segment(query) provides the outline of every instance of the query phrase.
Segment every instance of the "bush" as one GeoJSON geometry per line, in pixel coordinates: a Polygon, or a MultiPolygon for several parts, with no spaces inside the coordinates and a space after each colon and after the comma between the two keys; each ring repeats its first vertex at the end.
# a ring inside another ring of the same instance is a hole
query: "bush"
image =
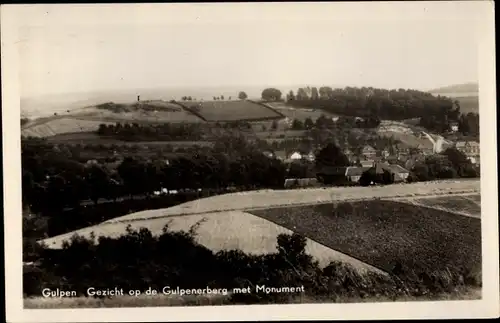
{"type": "Polygon", "coordinates": [[[361,274],[348,265],[334,261],[322,270],[317,262],[305,252],[306,239],[298,234],[277,236],[277,252],[265,255],[250,255],[238,250],[226,250],[215,253],[197,243],[195,239],[197,224],[187,232],[171,232],[166,224],[161,236],[154,236],[147,229],[133,230],[128,227],[126,234],[116,238],[101,238],[96,242],[94,236],[88,239],[75,236],[59,250],[52,250],[42,247],[39,253],[40,264],[36,266],[25,266],[23,272],[23,288],[26,296],[39,295],[43,287],[75,290],[83,296],[90,285],[98,289],[115,288],[146,290],[151,287],[160,291],[165,286],[178,286],[182,288],[198,288],[207,286],[211,288],[252,288],[252,294],[232,294],[230,303],[277,303],[288,302],[302,294],[272,293],[255,293],[256,285],[277,286],[304,286],[303,296],[317,297],[324,296],[331,300],[346,297],[360,298],[385,296],[393,298],[406,295],[429,295],[433,293],[448,292],[458,287],[477,285],[480,274],[458,270],[432,273],[420,272],[416,270],[401,270],[388,276],[372,273],[361,274]]]}

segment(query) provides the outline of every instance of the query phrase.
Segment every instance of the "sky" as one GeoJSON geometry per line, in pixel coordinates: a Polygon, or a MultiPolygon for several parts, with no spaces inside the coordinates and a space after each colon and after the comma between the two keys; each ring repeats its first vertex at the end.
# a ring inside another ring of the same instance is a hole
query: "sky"
{"type": "Polygon", "coordinates": [[[184,88],[200,87],[309,85],[314,86],[370,86],[384,88],[409,88],[426,90],[447,85],[478,81],[478,67],[479,25],[483,11],[476,3],[461,3],[433,2],[429,3],[389,3],[257,4],[245,3],[223,4],[126,5],[90,6],[48,5],[27,6],[18,13],[17,25],[18,29],[19,77],[21,97],[31,97],[40,95],[145,88],[177,87],[184,88]]]}

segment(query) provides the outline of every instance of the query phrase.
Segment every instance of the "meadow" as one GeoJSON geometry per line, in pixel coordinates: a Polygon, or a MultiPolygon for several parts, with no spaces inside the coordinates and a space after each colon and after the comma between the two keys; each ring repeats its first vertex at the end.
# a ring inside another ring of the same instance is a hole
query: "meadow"
{"type": "Polygon", "coordinates": [[[290,119],[298,119],[302,121],[308,118],[310,118],[314,121],[321,116],[324,115],[324,116],[337,117],[338,115],[331,113],[318,109],[310,109],[294,107],[289,105],[285,105],[284,103],[269,103],[268,105],[274,109],[278,111],[290,119]]]}
{"type": "Polygon", "coordinates": [[[207,121],[213,122],[236,121],[250,121],[254,120],[257,121],[277,119],[283,118],[281,115],[272,109],[262,104],[246,100],[240,101],[201,101],[203,102],[185,101],[179,103],[200,116],[207,121]]]}
{"type": "Polygon", "coordinates": [[[377,200],[351,203],[328,204],[278,208],[247,212],[218,212],[210,214],[183,215],[144,221],[110,223],[88,228],[78,232],[79,237],[61,250],[49,252],[40,273],[25,271],[25,283],[31,284],[41,274],[44,278],[28,288],[24,303],[27,308],[173,306],[273,303],[372,302],[480,299],[480,285],[481,244],[479,220],[439,211],[430,212],[422,208],[389,201],[377,200]],[[82,291],[87,286],[128,286],[135,289],[151,286],[156,289],[166,283],[170,286],[205,286],[206,282],[220,286],[233,286],[261,284],[267,281],[307,285],[305,294],[297,295],[230,295],[221,298],[148,296],[103,298],[79,297],[68,299],[47,299],[37,296],[42,285],[82,291]],[[55,269],[69,280],[63,285],[49,274],[55,269]],[[131,269],[116,273],[116,266],[131,269]],[[127,256],[119,256],[122,247],[127,256]],[[106,236],[97,244],[95,238],[106,236]],[[101,261],[106,254],[110,259],[101,261]]]}
{"type": "MultiPolygon", "coordinates": [[[[160,235],[166,224],[173,231],[189,231],[191,227],[196,226],[196,242],[215,252],[226,250],[239,250],[250,255],[261,255],[276,252],[276,240],[279,234],[293,234],[293,228],[286,228],[249,213],[240,211],[230,211],[199,214],[174,216],[142,221],[110,223],[85,228],[77,231],[78,235],[89,239],[93,233],[97,238],[101,236],[112,238],[117,238],[125,234],[128,225],[135,230],[146,228],[154,235],[160,235]]],[[[348,264],[360,272],[372,271],[383,274],[380,270],[325,246],[311,239],[307,238],[306,252],[319,261],[320,267],[326,267],[331,261],[340,261],[348,264]]],[[[44,240],[48,247],[54,249],[61,249],[64,241],[69,241],[76,232],[72,232],[44,240]]]]}
{"type": "Polygon", "coordinates": [[[47,137],[66,133],[89,132],[97,131],[100,124],[114,124],[110,121],[80,119],[73,117],[53,117],[41,123],[27,126],[21,129],[21,133],[23,136],[42,137],[47,137]]]}
{"type": "Polygon", "coordinates": [[[420,182],[408,184],[395,184],[387,186],[365,187],[331,187],[296,189],[271,190],[271,189],[231,193],[204,198],[165,209],[141,211],[107,221],[109,222],[125,222],[177,215],[208,213],[222,211],[265,209],[274,207],[328,203],[334,201],[369,200],[367,199],[382,198],[427,196],[479,192],[480,181],[475,179],[469,180],[454,180],[430,182],[420,182]]]}
{"type": "Polygon", "coordinates": [[[470,275],[479,275],[481,264],[481,220],[436,210],[432,210],[397,202],[380,200],[349,203],[333,203],[311,206],[277,208],[269,210],[252,211],[252,213],[287,228],[292,228],[295,232],[308,237],[324,245],[386,271],[391,272],[400,264],[404,270],[447,271],[461,270],[470,275]]]}
{"type": "Polygon", "coordinates": [[[480,217],[481,215],[480,194],[474,194],[476,195],[454,196],[441,197],[425,198],[420,198],[412,199],[410,202],[418,205],[427,206],[433,208],[438,208],[452,212],[457,212],[471,215],[472,216],[480,217]]]}
{"type": "Polygon", "coordinates": [[[119,123],[181,123],[185,122],[192,123],[204,122],[201,119],[185,111],[175,112],[164,112],[166,111],[152,112],[146,111],[140,112],[112,113],[114,112],[105,111],[100,115],[80,115],[54,116],[28,124],[21,129],[21,134],[25,136],[44,137],[82,132],[94,132],[98,130],[100,124],[105,124],[109,125],[119,123]]]}

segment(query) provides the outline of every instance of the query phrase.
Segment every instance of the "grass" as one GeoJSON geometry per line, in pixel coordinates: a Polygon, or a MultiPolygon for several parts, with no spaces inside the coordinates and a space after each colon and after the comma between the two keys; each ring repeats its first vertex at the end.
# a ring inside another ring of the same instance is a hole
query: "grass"
{"type": "Polygon", "coordinates": [[[279,114],[268,108],[259,104],[244,100],[246,101],[206,101],[200,102],[188,101],[181,103],[191,109],[196,109],[201,116],[208,121],[231,121],[244,120],[248,121],[255,120],[278,119],[282,117],[279,114]]]}
{"type": "Polygon", "coordinates": [[[297,108],[292,106],[288,106],[283,103],[270,103],[269,105],[287,117],[291,119],[298,119],[302,121],[308,118],[310,118],[314,121],[322,115],[334,117],[338,115],[330,113],[317,109],[313,109],[297,108]]]}
{"type": "Polygon", "coordinates": [[[335,205],[331,203],[313,206],[290,207],[256,211],[252,213],[287,228],[294,228],[297,233],[307,236],[324,245],[337,250],[379,268],[390,272],[398,262],[405,268],[422,268],[429,271],[442,270],[449,268],[465,268],[469,270],[480,270],[481,258],[481,225],[480,220],[391,201],[367,201],[335,205]]]}
{"type": "Polygon", "coordinates": [[[78,119],[71,117],[54,117],[53,119],[49,119],[42,123],[27,127],[21,130],[22,135],[26,136],[41,137],[46,137],[53,136],[59,134],[66,133],[89,132],[97,131],[98,128],[101,123],[108,124],[112,124],[112,122],[92,120],[78,119]]]}
{"type": "Polygon", "coordinates": [[[480,181],[476,179],[468,180],[422,182],[372,187],[331,187],[283,190],[261,190],[232,193],[214,196],[189,202],[166,209],[141,211],[111,220],[115,221],[133,221],[141,219],[150,219],[169,216],[206,213],[222,211],[247,210],[258,208],[266,208],[319,203],[327,203],[333,200],[366,200],[376,198],[389,198],[401,196],[409,197],[419,195],[434,195],[460,193],[464,191],[479,191],[480,181]]]}
{"type": "Polygon", "coordinates": [[[456,211],[459,212],[480,216],[481,212],[480,199],[480,195],[462,196],[452,196],[429,198],[422,198],[414,199],[413,201],[419,204],[426,206],[443,208],[452,212],[456,211]]]}
{"type": "MultiPolygon", "coordinates": [[[[249,213],[239,211],[225,212],[177,216],[148,220],[131,222],[132,229],[148,228],[155,236],[161,234],[163,227],[168,223],[171,231],[188,231],[194,225],[198,225],[196,238],[197,242],[215,252],[223,250],[240,250],[248,254],[259,255],[276,252],[276,240],[279,234],[292,234],[293,228],[287,229],[249,213]]],[[[319,261],[320,265],[324,267],[333,261],[341,261],[362,272],[369,270],[376,271],[372,267],[320,244],[308,238],[306,252],[319,261]]],[[[126,233],[126,228],[129,223],[119,222],[115,223],[95,226],[76,231],[80,235],[89,239],[92,231],[96,236],[117,237],[126,233]]],[[[64,240],[68,240],[75,232],[44,240],[50,248],[60,248],[64,240]]]]}
{"type": "Polygon", "coordinates": [[[89,132],[96,131],[100,124],[114,124],[118,122],[161,123],[167,122],[176,123],[186,122],[189,123],[195,123],[204,122],[199,117],[183,109],[178,105],[160,101],[145,104],[144,109],[135,107],[131,104],[125,104],[125,111],[115,112],[111,110],[92,107],[72,110],[49,117],[40,118],[31,122],[22,128],[22,134],[26,136],[45,137],[68,133],[89,132]]]}

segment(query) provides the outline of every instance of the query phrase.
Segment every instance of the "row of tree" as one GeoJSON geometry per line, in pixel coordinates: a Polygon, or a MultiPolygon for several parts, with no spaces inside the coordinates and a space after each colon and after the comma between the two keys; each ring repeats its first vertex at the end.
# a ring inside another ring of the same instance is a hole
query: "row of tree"
{"type": "Polygon", "coordinates": [[[126,195],[130,196],[141,195],[151,196],[154,192],[166,187],[170,190],[196,189],[219,189],[233,186],[248,189],[263,187],[282,187],[286,173],[286,167],[278,160],[269,158],[253,147],[243,138],[233,138],[217,143],[210,152],[194,152],[176,156],[172,158],[163,158],[144,160],[137,158],[125,158],[117,165],[110,167],[97,162],[83,164],[75,161],[66,156],[58,154],[58,148],[47,144],[39,145],[23,144],[22,158],[23,168],[23,202],[35,211],[57,209],[78,205],[80,201],[90,199],[96,203],[101,199],[114,199],[126,195]]]}
{"type": "MultiPolygon", "coordinates": [[[[224,137],[215,144],[213,148],[164,158],[146,159],[127,157],[110,165],[94,161],[83,164],[62,153],[58,147],[42,141],[23,140],[22,155],[22,166],[23,202],[34,210],[56,210],[77,205],[83,200],[90,199],[96,203],[101,199],[115,199],[121,196],[133,196],[140,195],[149,196],[165,187],[170,190],[201,189],[205,190],[238,187],[244,190],[256,188],[281,188],[286,177],[291,175],[284,164],[279,159],[269,158],[262,153],[258,142],[250,142],[243,137],[224,137]]],[[[444,151],[445,158],[429,157],[426,162],[427,171],[422,173],[420,165],[415,166],[415,180],[426,180],[445,176],[458,177],[477,177],[478,173],[464,154],[453,148],[444,151]]],[[[331,142],[318,151],[314,169],[307,165],[307,177],[312,176],[313,172],[326,166],[337,167],[351,166],[351,162],[341,148],[331,142]]],[[[294,166],[293,171],[299,173],[303,171],[294,166]]]]}
{"type": "MultiPolygon", "coordinates": [[[[241,100],[244,100],[248,98],[248,96],[244,91],[240,91],[238,94],[238,98],[241,100]]],[[[196,98],[192,98],[191,96],[184,96],[180,99],[182,99],[182,101],[196,101],[196,98]]],[[[224,94],[219,96],[213,96],[213,100],[216,101],[221,101],[225,100],[224,94]]],[[[228,100],[230,100],[233,98],[230,96],[229,95],[228,100]]]]}
{"type": "Polygon", "coordinates": [[[103,136],[110,136],[121,140],[132,141],[154,140],[193,141],[203,140],[203,136],[207,131],[197,124],[183,123],[167,123],[157,124],[117,123],[115,124],[100,124],[96,134],[103,136]]]}
{"type": "Polygon", "coordinates": [[[437,122],[444,123],[449,121],[458,120],[459,114],[459,108],[451,99],[444,97],[435,97],[428,93],[412,90],[392,91],[377,89],[366,88],[345,90],[346,89],[332,89],[328,87],[322,87],[319,92],[316,88],[311,88],[310,95],[306,89],[302,88],[298,90],[296,96],[292,91],[288,94],[287,102],[296,106],[319,109],[333,113],[344,115],[359,117],[376,117],[380,119],[399,120],[415,118],[424,116],[424,118],[434,118],[437,122]]]}

